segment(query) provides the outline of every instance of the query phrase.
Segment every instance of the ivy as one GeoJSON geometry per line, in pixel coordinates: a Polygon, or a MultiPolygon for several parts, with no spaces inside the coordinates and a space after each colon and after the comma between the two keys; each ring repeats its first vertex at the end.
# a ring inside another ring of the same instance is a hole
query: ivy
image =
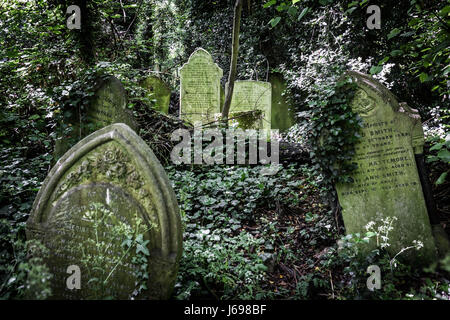
{"type": "Polygon", "coordinates": [[[360,138],[360,131],[362,127],[362,120],[357,113],[353,112],[350,104],[354,96],[356,89],[356,85],[350,77],[344,77],[329,85],[326,85],[313,93],[309,102],[310,108],[310,126],[307,134],[310,145],[310,154],[313,164],[313,168],[318,175],[323,175],[323,183],[326,185],[333,185],[338,182],[352,182],[351,174],[357,167],[356,163],[352,162],[352,158],[355,153],[355,145],[360,138]]]}

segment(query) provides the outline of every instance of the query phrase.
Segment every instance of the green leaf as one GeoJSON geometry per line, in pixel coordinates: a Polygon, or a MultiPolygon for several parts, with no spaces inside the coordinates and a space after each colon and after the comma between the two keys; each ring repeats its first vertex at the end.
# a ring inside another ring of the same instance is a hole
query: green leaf
{"type": "Polygon", "coordinates": [[[363,0],[359,5],[362,7],[369,1],[367,0],[363,0]]]}
{"type": "Polygon", "coordinates": [[[380,66],[387,62],[388,61],[390,57],[388,56],[384,58],[379,62],[379,64],[380,66]]]}
{"type": "Polygon", "coordinates": [[[399,36],[404,37],[408,37],[415,34],[415,31],[411,31],[409,32],[403,33],[399,36]]]}
{"type": "Polygon", "coordinates": [[[442,173],[435,183],[435,185],[439,185],[443,183],[444,183],[445,180],[448,173],[449,172],[446,172],[442,173]]]}
{"type": "Polygon", "coordinates": [[[262,271],[267,271],[268,269],[268,267],[263,264],[258,264],[255,266],[257,270],[262,271]]]}
{"type": "Polygon", "coordinates": [[[372,66],[370,69],[370,74],[377,74],[381,72],[383,68],[382,66],[372,66]]]}
{"type": "Polygon", "coordinates": [[[450,5],[445,6],[442,10],[441,8],[441,11],[439,13],[440,16],[444,16],[449,14],[450,12],[450,5]]]}
{"type": "Polygon", "coordinates": [[[446,149],[442,149],[444,150],[439,151],[437,155],[441,161],[445,162],[450,163],[450,151],[446,149]]]}
{"type": "Polygon", "coordinates": [[[281,17],[278,16],[274,18],[269,21],[269,23],[270,23],[272,27],[274,27],[280,22],[281,18],[281,17]]]}
{"type": "Polygon", "coordinates": [[[435,145],[431,147],[429,151],[440,150],[444,144],[442,143],[436,143],[435,145]]]}
{"type": "Polygon", "coordinates": [[[122,246],[130,247],[132,243],[131,239],[126,239],[128,240],[125,240],[122,242],[122,246]]]}
{"type": "Polygon", "coordinates": [[[408,25],[412,27],[413,26],[419,23],[420,22],[422,21],[418,18],[414,18],[408,22],[408,25]]]}
{"type": "Polygon", "coordinates": [[[309,10],[309,7],[307,7],[303,9],[298,18],[298,21],[300,21],[306,14],[309,10]]]}
{"type": "Polygon", "coordinates": [[[290,6],[288,10],[288,14],[293,15],[291,16],[295,16],[297,14],[298,10],[295,6],[290,6]]]}
{"type": "Polygon", "coordinates": [[[433,87],[431,91],[433,92],[437,90],[438,88],[439,90],[439,85],[437,85],[433,87]]]}
{"type": "Polygon", "coordinates": [[[140,244],[137,244],[136,250],[136,254],[140,253],[141,251],[144,255],[148,256],[149,254],[149,252],[147,248],[140,244]]]}
{"type": "Polygon", "coordinates": [[[295,4],[301,0],[292,0],[292,4],[295,4]]]}
{"type": "Polygon", "coordinates": [[[388,34],[387,38],[390,39],[398,35],[401,31],[400,29],[396,28],[394,29],[388,34]]]}
{"type": "Polygon", "coordinates": [[[404,53],[403,52],[402,50],[394,50],[390,52],[391,56],[395,57],[400,55],[404,53]]]}
{"type": "Polygon", "coordinates": [[[272,0],[268,2],[263,5],[264,8],[267,8],[275,4],[276,4],[277,1],[276,0],[272,0]]]}
{"type": "Polygon", "coordinates": [[[357,9],[357,7],[353,7],[345,11],[345,14],[350,14],[357,9]]]}
{"type": "Polygon", "coordinates": [[[419,75],[419,79],[422,83],[428,81],[429,79],[429,78],[428,74],[427,74],[423,72],[419,75]]]}

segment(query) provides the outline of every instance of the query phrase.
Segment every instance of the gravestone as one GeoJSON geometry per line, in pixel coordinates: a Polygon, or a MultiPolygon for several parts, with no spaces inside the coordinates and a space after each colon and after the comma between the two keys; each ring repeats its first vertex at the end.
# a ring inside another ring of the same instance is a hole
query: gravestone
{"type": "Polygon", "coordinates": [[[130,110],[127,109],[127,97],[125,89],[120,81],[115,76],[111,76],[104,78],[100,78],[97,84],[94,97],[87,111],[87,120],[88,124],[92,124],[92,128],[88,128],[90,134],[92,129],[96,130],[114,123],[125,123],[135,131],[137,128],[137,124],[130,110]]]}
{"type": "Polygon", "coordinates": [[[169,112],[169,107],[171,92],[170,88],[158,77],[154,76],[150,76],[141,82],[141,86],[149,91],[148,98],[151,100],[155,100],[155,109],[166,114],[170,113],[169,112]]]}
{"type": "Polygon", "coordinates": [[[182,250],[182,236],[180,216],[176,198],[163,168],[147,144],[127,125],[119,123],[103,128],[86,137],[69,150],[54,166],[45,180],[34,202],[27,226],[27,238],[40,240],[49,250],[49,255],[44,259],[53,276],[51,283],[54,299],[79,299],[102,298],[109,296],[119,299],[168,299],[175,284],[178,266],[182,250]],[[71,265],[79,266],[81,273],[81,289],[69,289],[66,282],[69,276],[67,269],[71,265]],[[137,250],[148,264],[146,269],[141,262],[136,265],[137,250]],[[97,282],[91,282],[96,278],[106,280],[106,288],[99,287],[97,282]],[[148,273],[148,280],[139,275],[138,271],[148,273]],[[149,289],[140,292],[138,286],[143,284],[149,289]],[[148,261],[143,255],[148,250],[148,261]]]}
{"type": "Polygon", "coordinates": [[[55,147],[54,158],[58,159],[73,145],[72,141],[78,141],[89,134],[101,128],[114,123],[125,123],[136,131],[138,126],[130,110],[127,109],[127,97],[126,92],[120,80],[113,76],[108,76],[99,78],[94,89],[95,94],[86,111],[86,119],[80,120],[80,115],[73,115],[69,122],[69,124],[73,129],[70,137],[65,136],[56,140],[55,147]]]}
{"type": "Polygon", "coordinates": [[[218,65],[214,63],[211,55],[206,50],[199,48],[191,55],[187,63],[180,68],[180,118],[181,118],[193,124],[198,121],[204,124],[215,121],[216,117],[220,112],[220,89],[221,91],[220,80],[223,75],[223,71],[218,65]]]}
{"type": "Polygon", "coordinates": [[[291,98],[287,90],[287,86],[282,76],[278,74],[271,74],[269,78],[269,82],[271,83],[272,87],[271,127],[273,129],[277,129],[281,131],[286,131],[295,124],[295,119],[293,111],[291,109],[291,98]]]}
{"type": "Polygon", "coordinates": [[[242,80],[234,82],[234,86],[233,95],[231,101],[229,118],[236,118],[232,122],[236,120],[241,128],[245,129],[271,129],[271,110],[272,88],[270,82],[265,82],[249,80],[242,80]],[[261,112],[257,120],[250,116],[246,116],[247,113],[252,111],[259,111],[261,112]]]}
{"type": "Polygon", "coordinates": [[[352,160],[358,164],[358,168],[353,175],[354,183],[336,184],[339,201],[342,207],[344,223],[347,233],[365,233],[365,227],[369,222],[388,217],[398,217],[393,226],[394,230],[389,233],[390,252],[395,255],[403,248],[413,245],[413,240],[418,240],[423,243],[424,247],[418,251],[414,250],[405,251],[403,255],[411,261],[425,263],[433,261],[436,257],[436,250],[421,184],[415,161],[415,154],[421,154],[424,142],[423,130],[419,114],[414,110],[400,105],[394,95],[380,83],[369,76],[356,72],[348,73],[355,79],[358,86],[351,108],[360,115],[363,121],[362,137],[355,147],[355,154],[352,160]]]}

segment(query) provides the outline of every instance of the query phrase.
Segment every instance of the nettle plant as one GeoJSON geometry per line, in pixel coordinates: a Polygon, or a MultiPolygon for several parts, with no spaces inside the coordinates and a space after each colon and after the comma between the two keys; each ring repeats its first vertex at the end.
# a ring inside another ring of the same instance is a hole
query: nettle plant
{"type": "Polygon", "coordinates": [[[129,260],[135,268],[134,275],[136,279],[135,290],[129,293],[130,300],[134,298],[147,289],[147,282],[149,278],[148,269],[148,259],[150,254],[148,248],[149,240],[144,240],[144,235],[155,226],[151,223],[149,228],[137,215],[133,219],[134,225],[132,226],[122,221],[110,210],[100,203],[93,203],[88,211],[83,214],[83,219],[88,220],[92,222],[92,227],[95,237],[87,239],[85,243],[80,243],[78,249],[81,254],[81,262],[88,274],[88,283],[93,293],[92,299],[113,299],[116,297],[108,295],[107,290],[110,286],[115,272],[122,264],[129,260]],[[120,244],[119,251],[113,255],[109,254],[110,250],[116,250],[113,247],[118,240],[120,244]],[[108,237],[104,239],[100,236],[106,225],[108,237]],[[87,247],[96,249],[92,252],[87,250],[87,247]]]}
{"type": "MultiPolygon", "coordinates": [[[[385,249],[390,246],[389,237],[390,232],[394,230],[394,223],[399,219],[396,217],[388,217],[379,219],[376,221],[370,221],[365,227],[366,231],[362,236],[360,233],[350,234],[340,240],[340,248],[351,248],[357,255],[361,250],[354,244],[368,244],[372,238],[375,239],[376,247],[373,251],[378,255],[384,254],[385,249]]],[[[418,240],[413,240],[412,245],[403,248],[391,258],[389,253],[386,251],[385,253],[389,259],[389,264],[391,271],[399,264],[398,257],[406,251],[413,249],[419,250],[423,247],[423,243],[418,240]]]]}
{"type": "Polygon", "coordinates": [[[405,247],[400,250],[394,255],[390,254],[387,249],[390,245],[390,235],[394,228],[397,217],[387,217],[381,218],[376,221],[370,221],[365,227],[366,233],[359,233],[349,234],[341,238],[338,242],[338,247],[337,254],[330,256],[329,264],[338,267],[346,266],[344,270],[347,276],[347,282],[351,284],[351,290],[356,296],[375,295],[379,295],[385,298],[392,298],[396,297],[400,298],[403,294],[400,288],[396,288],[397,284],[403,283],[417,271],[401,261],[401,257],[406,251],[413,250],[420,250],[423,246],[423,242],[414,239],[410,245],[405,247]],[[369,292],[366,286],[367,276],[366,270],[369,265],[376,265],[380,267],[383,278],[382,290],[379,292],[369,292]],[[368,244],[375,241],[376,247],[368,253],[365,248],[368,244]]]}

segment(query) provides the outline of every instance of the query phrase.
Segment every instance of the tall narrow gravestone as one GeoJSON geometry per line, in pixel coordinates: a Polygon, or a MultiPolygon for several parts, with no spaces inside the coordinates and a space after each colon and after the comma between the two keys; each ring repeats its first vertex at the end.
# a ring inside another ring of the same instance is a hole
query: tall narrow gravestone
{"type": "Polygon", "coordinates": [[[348,74],[355,79],[358,86],[351,108],[362,117],[364,125],[360,142],[355,146],[356,150],[353,160],[359,166],[353,176],[354,183],[338,184],[336,187],[339,200],[343,210],[343,218],[347,233],[362,233],[366,231],[364,227],[371,221],[375,222],[380,219],[388,217],[398,217],[393,225],[393,229],[389,234],[390,252],[395,255],[403,248],[413,245],[413,240],[420,240],[423,244],[423,249],[405,251],[403,255],[410,260],[422,263],[426,263],[434,260],[436,256],[436,250],[421,184],[415,161],[415,154],[421,154],[424,142],[423,132],[420,117],[416,111],[400,105],[394,95],[385,86],[368,76],[354,71],[348,74]]]}
{"type": "Polygon", "coordinates": [[[72,147],[54,166],[45,180],[35,200],[27,225],[27,238],[40,240],[49,250],[49,255],[44,258],[53,276],[51,281],[52,299],[86,299],[111,297],[117,299],[168,299],[173,289],[182,250],[182,236],[180,216],[177,201],[164,170],[151,150],[141,138],[125,124],[118,123],[106,127],[91,134],[72,147]],[[74,285],[76,281],[71,273],[78,268],[80,269],[79,289],[74,285]]]}
{"type": "Polygon", "coordinates": [[[221,91],[220,80],[223,75],[223,71],[218,65],[214,63],[211,55],[206,50],[199,48],[191,55],[187,63],[180,68],[180,117],[194,125],[195,122],[209,123],[214,121],[220,112],[220,89],[221,91]]]}
{"type": "Polygon", "coordinates": [[[253,129],[271,129],[271,108],[272,90],[271,83],[251,80],[241,81],[243,80],[234,82],[234,88],[230,108],[230,113],[229,118],[235,118],[238,123],[242,126],[243,120],[246,122],[254,122],[243,125],[246,127],[248,126],[253,129]],[[244,114],[251,111],[260,111],[259,116],[255,119],[247,118],[244,114]]]}
{"type": "Polygon", "coordinates": [[[171,91],[169,87],[159,78],[155,76],[150,76],[146,78],[146,79],[142,81],[141,86],[147,89],[149,98],[152,100],[155,100],[155,109],[164,113],[167,114],[169,113],[169,107],[171,91]]]}

